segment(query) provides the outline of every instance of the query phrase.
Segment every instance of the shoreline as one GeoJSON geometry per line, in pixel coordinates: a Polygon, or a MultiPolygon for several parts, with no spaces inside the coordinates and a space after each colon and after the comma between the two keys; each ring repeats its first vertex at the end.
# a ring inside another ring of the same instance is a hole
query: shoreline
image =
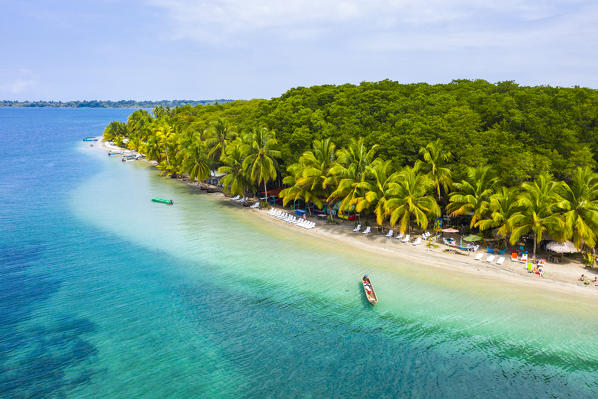
{"type": "MultiPolygon", "coordinates": [[[[323,239],[332,243],[361,250],[373,255],[386,257],[391,261],[407,262],[415,267],[429,267],[439,272],[449,272],[454,274],[522,287],[528,287],[543,293],[551,292],[587,296],[598,296],[598,286],[584,284],[577,280],[582,273],[591,279],[598,274],[598,270],[589,269],[577,262],[569,262],[557,264],[549,263],[544,265],[544,278],[526,271],[523,263],[511,261],[506,253],[504,264],[489,263],[483,260],[475,260],[473,254],[467,255],[443,252],[446,247],[443,243],[436,243],[437,248],[428,248],[424,242],[417,246],[378,234],[375,229],[366,236],[352,231],[352,227],[349,223],[329,224],[312,216],[310,220],[316,221],[316,227],[308,230],[283,221],[267,214],[265,209],[252,209],[240,206],[248,214],[257,219],[278,225],[292,231],[314,238],[323,239]]],[[[107,143],[99,136],[99,142],[106,151],[124,149],[107,143]]],[[[198,182],[191,182],[187,179],[177,178],[179,182],[194,187],[198,187],[198,182]]],[[[231,201],[222,193],[209,193],[220,195],[219,201],[231,201]]],[[[153,163],[145,159],[140,159],[149,165],[153,163]]]]}

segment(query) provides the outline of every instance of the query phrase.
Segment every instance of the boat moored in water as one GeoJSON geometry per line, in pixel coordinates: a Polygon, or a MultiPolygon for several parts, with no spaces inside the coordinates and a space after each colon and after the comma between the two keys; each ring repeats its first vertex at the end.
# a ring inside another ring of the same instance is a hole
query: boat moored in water
{"type": "Polygon", "coordinates": [[[109,151],[108,156],[119,155],[123,154],[122,150],[121,152],[110,152],[109,151]]]}
{"type": "Polygon", "coordinates": [[[83,138],[83,141],[98,141],[98,138],[96,137],[87,137],[83,138]]]}
{"type": "Polygon", "coordinates": [[[175,204],[173,200],[169,200],[160,198],[152,198],[153,203],[154,202],[166,204],[171,205],[175,204]]]}
{"type": "Polygon", "coordinates": [[[362,278],[362,283],[366,297],[371,305],[375,305],[376,304],[378,300],[370,280],[367,274],[365,274],[362,278]]]}

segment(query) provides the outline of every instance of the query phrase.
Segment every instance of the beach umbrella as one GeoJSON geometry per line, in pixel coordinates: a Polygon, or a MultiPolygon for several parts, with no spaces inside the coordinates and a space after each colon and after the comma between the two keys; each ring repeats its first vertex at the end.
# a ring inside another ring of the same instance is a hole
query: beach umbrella
{"type": "Polygon", "coordinates": [[[483,238],[477,235],[471,234],[466,236],[462,239],[465,241],[472,242],[476,242],[481,240],[483,238]]]}
{"type": "Polygon", "coordinates": [[[575,253],[579,252],[579,251],[571,241],[561,242],[555,241],[551,241],[546,245],[546,249],[547,249],[553,252],[560,253],[575,253]]]}
{"type": "Polygon", "coordinates": [[[458,229],[450,228],[449,228],[442,229],[442,232],[445,233],[458,233],[459,231],[458,229]]]}

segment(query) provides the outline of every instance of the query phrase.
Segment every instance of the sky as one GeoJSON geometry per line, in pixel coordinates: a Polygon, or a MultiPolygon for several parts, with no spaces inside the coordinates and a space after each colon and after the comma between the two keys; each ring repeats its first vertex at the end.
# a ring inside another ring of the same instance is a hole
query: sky
{"type": "Polygon", "coordinates": [[[37,0],[15,1],[0,0],[0,100],[77,100],[244,99],[277,97],[292,87],[322,84],[337,84],[388,79],[406,83],[447,83],[454,79],[483,79],[493,82],[513,80],[522,85],[580,86],[598,88],[598,0],[283,0],[77,0],[37,0]]]}

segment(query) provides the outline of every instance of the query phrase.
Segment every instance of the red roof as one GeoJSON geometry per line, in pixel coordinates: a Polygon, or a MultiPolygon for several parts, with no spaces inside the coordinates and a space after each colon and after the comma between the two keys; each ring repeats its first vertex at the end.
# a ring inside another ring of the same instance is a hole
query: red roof
{"type": "Polygon", "coordinates": [[[285,188],[281,187],[278,187],[280,188],[268,189],[267,191],[268,195],[278,196],[280,192],[281,191],[285,188]]]}

